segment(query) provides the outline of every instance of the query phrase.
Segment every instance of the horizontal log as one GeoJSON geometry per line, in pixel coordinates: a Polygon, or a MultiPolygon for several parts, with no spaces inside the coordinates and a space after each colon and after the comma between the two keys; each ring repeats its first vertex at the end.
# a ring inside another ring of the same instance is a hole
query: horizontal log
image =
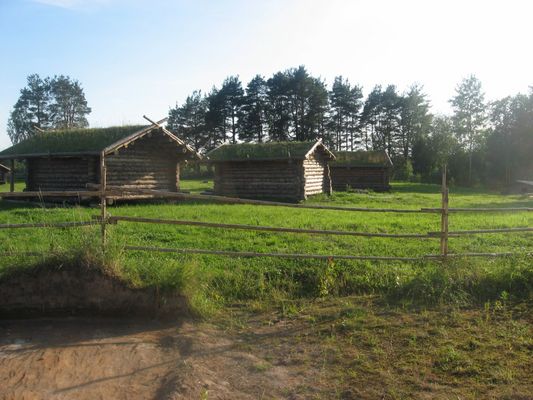
{"type": "Polygon", "coordinates": [[[269,180],[292,180],[299,179],[300,176],[284,174],[278,171],[276,171],[271,173],[262,175],[258,174],[232,174],[216,175],[215,178],[225,180],[256,180],[260,181],[269,180]]]}
{"type": "Polygon", "coordinates": [[[168,253],[191,254],[196,254],[215,255],[237,257],[270,257],[283,258],[306,259],[315,259],[328,260],[333,259],[356,260],[394,261],[418,261],[422,259],[419,257],[396,257],[374,256],[362,256],[340,255],[303,254],[291,253],[265,253],[251,252],[229,251],[215,250],[163,248],[143,246],[125,246],[123,250],[130,251],[143,251],[168,253]]]}
{"type": "MultiPolygon", "coordinates": [[[[39,198],[44,197],[88,197],[86,198],[95,197],[101,197],[101,191],[86,191],[82,190],[76,191],[62,190],[64,191],[38,191],[16,192],[0,192],[0,198],[18,198],[35,197],[39,198]]],[[[111,195],[114,193],[109,191],[105,193],[111,195]]]]}
{"type": "Polygon", "coordinates": [[[411,234],[413,233],[403,234],[373,233],[350,231],[327,230],[296,228],[290,228],[263,226],[236,224],[214,223],[208,222],[181,220],[170,220],[138,217],[118,216],[111,216],[109,222],[120,221],[157,224],[195,226],[217,228],[261,231],[296,233],[315,234],[338,235],[352,236],[369,237],[396,238],[435,238],[426,234],[411,234]]]}
{"type": "MultiPolygon", "coordinates": [[[[167,192],[151,190],[136,190],[136,194],[151,194],[158,197],[167,198],[185,199],[215,201],[230,204],[247,204],[254,205],[277,206],[307,209],[317,209],[343,211],[376,212],[407,213],[437,213],[437,211],[417,209],[398,209],[376,208],[362,208],[350,207],[328,206],[286,203],[261,200],[252,200],[213,195],[193,194],[174,192],[167,192]]],[[[110,187],[110,190],[121,189],[118,187],[110,187]]],[[[128,193],[133,195],[133,192],[128,193]]]]}
{"type": "MultiPolygon", "coordinates": [[[[463,235],[482,234],[510,233],[519,232],[533,232],[533,227],[520,227],[518,228],[510,228],[490,229],[472,230],[456,231],[452,231],[448,232],[448,236],[459,236],[463,235]]],[[[428,235],[435,236],[441,236],[443,232],[428,232],[428,235]]]]}
{"type": "Polygon", "coordinates": [[[99,221],[91,220],[93,221],[71,222],[45,223],[33,223],[11,224],[0,224],[0,229],[8,229],[31,228],[63,228],[85,226],[96,225],[102,223],[99,221]]]}
{"type": "Polygon", "coordinates": [[[480,253],[470,252],[468,253],[450,253],[445,256],[438,254],[433,254],[425,255],[424,258],[433,259],[453,258],[457,258],[466,257],[464,258],[473,257],[501,257],[520,256],[533,257],[533,252],[518,253],[516,252],[502,252],[498,253],[490,252],[480,253]]]}
{"type": "MultiPolygon", "coordinates": [[[[529,211],[527,212],[533,211],[533,208],[525,207],[512,207],[510,208],[449,208],[447,212],[516,212],[529,211]]],[[[421,208],[422,211],[429,212],[442,212],[442,208],[421,208]]]]}
{"type": "Polygon", "coordinates": [[[112,179],[107,178],[107,182],[112,185],[120,185],[124,183],[133,187],[136,185],[166,185],[172,182],[174,183],[176,182],[172,179],[143,179],[119,178],[116,177],[112,179]]]}

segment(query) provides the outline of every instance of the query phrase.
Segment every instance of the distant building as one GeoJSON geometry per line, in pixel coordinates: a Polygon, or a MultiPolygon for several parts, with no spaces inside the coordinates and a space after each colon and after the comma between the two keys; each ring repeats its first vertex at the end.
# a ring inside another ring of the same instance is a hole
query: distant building
{"type": "Polygon", "coordinates": [[[335,153],[336,159],[330,163],[332,186],[334,190],[341,191],[351,188],[356,189],[369,189],[377,191],[386,191],[390,190],[390,186],[389,181],[393,164],[385,151],[356,151],[352,152],[346,151],[340,151],[335,153]]]}
{"type": "Polygon", "coordinates": [[[533,181],[525,180],[516,180],[516,185],[519,193],[533,193],[533,181]]]}
{"type": "Polygon", "coordinates": [[[24,160],[26,164],[26,191],[54,191],[87,190],[87,183],[97,184],[101,182],[100,161],[104,157],[107,184],[127,188],[154,189],[168,191],[179,191],[179,177],[180,163],[188,158],[198,158],[198,154],[176,136],[164,128],[152,125],[150,126],[131,126],[104,128],[59,130],[42,133],[0,152],[0,160],[24,160]]]}
{"type": "Polygon", "coordinates": [[[6,179],[11,170],[7,167],[1,164],[0,165],[0,184],[5,184],[7,179],[6,179]]]}
{"type": "Polygon", "coordinates": [[[253,144],[249,143],[219,146],[208,154],[209,161],[215,165],[214,190],[215,194],[223,196],[296,202],[307,199],[308,196],[320,193],[331,194],[331,183],[328,162],[336,158],[320,140],[315,142],[277,142],[253,144]]]}

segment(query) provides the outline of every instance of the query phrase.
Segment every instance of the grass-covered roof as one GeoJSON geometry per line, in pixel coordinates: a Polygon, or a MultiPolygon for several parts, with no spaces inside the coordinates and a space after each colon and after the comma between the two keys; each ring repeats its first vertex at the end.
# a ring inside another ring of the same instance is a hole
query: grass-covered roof
{"type": "MultiPolygon", "coordinates": [[[[255,160],[259,161],[276,160],[304,159],[307,155],[317,144],[315,140],[314,142],[280,142],[258,143],[225,144],[213,150],[207,154],[210,161],[218,162],[229,161],[240,161],[255,160]]],[[[320,141],[317,145],[322,147],[328,154],[329,152],[320,141]]]]}
{"type": "Polygon", "coordinates": [[[16,144],[11,147],[0,152],[0,157],[6,158],[6,156],[18,156],[40,154],[53,154],[71,153],[90,154],[100,152],[107,147],[124,138],[147,127],[140,125],[101,128],[57,130],[40,133],[33,137],[16,144]]]}
{"type": "Polygon", "coordinates": [[[359,166],[374,167],[392,167],[392,163],[389,157],[385,151],[367,151],[361,150],[359,151],[341,151],[335,152],[336,160],[331,162],[331,166],[346,166],[355,167],[359,166]]]}

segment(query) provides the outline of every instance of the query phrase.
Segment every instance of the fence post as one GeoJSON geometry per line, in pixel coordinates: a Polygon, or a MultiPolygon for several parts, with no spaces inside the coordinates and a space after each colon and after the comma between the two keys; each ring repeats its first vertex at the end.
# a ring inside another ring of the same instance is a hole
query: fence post
{"type": "Polygon", "coordinates": [[[449,193],[447,185],[447,167],[445,164],[443,168],[442,178],[441,195],[442,193],[441,216],[441,230],[440,249],[440,253],[444,260],[447,258],[448,252],[448,211],[449,199],[448,195],[449,193]]]}
{"type": "Polygon", "coordinates": [[[101,195],[100,199],[101,203],[101,231],[102,247],[102,251],[105,252],[106,244],[106,231],[107,217],[106,186],[106,174],[105,155],[102,151],[100,159],[100,165],[101,195]]]}
{"type": "Polygon", "coordinates": [[[15,186],[15,160],[13,159],[11,159],[10,164],[10,168],[11,170],[9,175],[10,177],[10,192],[14,192],[15,186]]]}

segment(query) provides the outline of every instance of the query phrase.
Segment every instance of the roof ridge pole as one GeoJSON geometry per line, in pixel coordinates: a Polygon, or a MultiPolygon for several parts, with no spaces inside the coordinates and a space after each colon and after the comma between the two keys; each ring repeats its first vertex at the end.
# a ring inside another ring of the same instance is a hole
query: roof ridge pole
{"type": "Polygon", "coordinates": [[[143,118],[150,122],[151,124],[156,126],[161,127],[160,123],[161,124],[167,121],[168,119],[168,117],[166,117],[156,122],[152,120],[145,115],[143,115],[143,118]]]}

